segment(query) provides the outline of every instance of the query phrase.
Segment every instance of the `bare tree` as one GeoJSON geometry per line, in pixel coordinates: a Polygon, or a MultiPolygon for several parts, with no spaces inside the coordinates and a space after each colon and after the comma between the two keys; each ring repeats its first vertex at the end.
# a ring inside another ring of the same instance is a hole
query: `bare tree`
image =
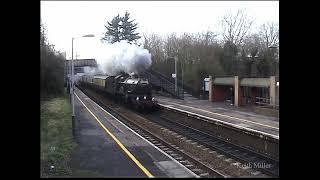
{"type": "Polygon", "coordinates": [[[223,30],[222,34],[225,42],[231,42],[236,45],[240,45],[250,29],[250,28],[253,23],[254,22],[252,18],[248,17],[248,16],[244,9],[239,9],[236,14],[237,15],[233,15],[230,11],[225,14],[222,19],[222,26],[223,30]]]}
{"type": "Polygon", "coordinates": [[[251,76],[252,74],[252,68],[260,57],[259,56],[263,55],[264,50],[263,41],[261,37],[256,33],[252,33],[254,34],[249,35],[244,39],[242,47],[241,57],[242,63],[242,67],[241,71],[246,75],[251,76]]]}
{"type": "Polygon", "coordinates": [[[255,33],[246,37],[243,42],[244,42],[242,48],[244,52],[244,54],[242,55],[254,57],[258,55],[259,53],[263,48],[263,41],[259,34],[255,33]]]}
{"type": "Polygon", "coordinates": [[[144,39],[144,45],[143,45],[145,49],[148,49],[152,56],[152,62],[155,63],[159,63],[165,59],[165,55],[163,50],[164,46],[164,44],[163,39],[159,36],[155,34],[149,34],[151,35],[145,34],[143,35],[144,39]]]}
{"type": "Polygon", "coordinates": [[[268,21],[268,23],[261,25],[260,32],[261,37],[262,37],[266,48],[267,48],[271,46],[278,46],[279,40],[279,28],[278,24],[271,22],[273,23],[269,23],[268,21]]]}

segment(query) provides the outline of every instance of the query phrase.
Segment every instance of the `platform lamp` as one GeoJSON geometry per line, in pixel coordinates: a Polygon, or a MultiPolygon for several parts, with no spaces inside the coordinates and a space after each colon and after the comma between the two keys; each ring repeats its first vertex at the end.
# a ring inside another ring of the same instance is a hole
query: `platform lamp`
{"type": "Polygon", "coordinates": [[[78,38],[87,37],[96,37],[92,34],[87,34],[89,35],[84,35],[81,37],[72,37],[72,73],[71,71],[72,75],[71,77],[72,81],[71,86],[73,88],[69,88],[71,89],[71,94],[70,92],[72,99],[71,97],[72,103],[71,101],[72,105],[72,127],[73,137],[75,137],[75,119],[74,102],[74,67],[73,50],[73,43],[74,39],[78,38]]]}

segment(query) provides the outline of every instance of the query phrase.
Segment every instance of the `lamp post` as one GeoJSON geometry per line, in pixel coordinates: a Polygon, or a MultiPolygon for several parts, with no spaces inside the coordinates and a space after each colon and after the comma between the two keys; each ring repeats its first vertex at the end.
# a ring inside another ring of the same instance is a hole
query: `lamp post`
{"type": "MultiPolygon", "coordinates": [[[[72,72],[71,79],[71,92],[70,90],[71,95],[72,99],[71,97],[72,103],[71,101],[72,105],[72,121],[73,137],[75,134],[75,124],[74,126],[75,122],[75,118],[74,103],[74,66],[73,51],[73,44],[75,37],[72,37],[72,63],[71,61],[72,65],[72,67],[71,74],[72,72]]],[[[94,35],[90,34],[88,35],[84,35],[81,37],[94,37],[94,35]]],[[[80,36],[79,38],[81,38],[80,36]]]]}

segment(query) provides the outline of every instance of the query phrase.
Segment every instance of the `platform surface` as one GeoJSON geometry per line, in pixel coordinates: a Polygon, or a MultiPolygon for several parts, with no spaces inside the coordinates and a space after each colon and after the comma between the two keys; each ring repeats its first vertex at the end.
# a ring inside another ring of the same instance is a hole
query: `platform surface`
{"type": "Polygon", "coordinates": [[[236,127],[242,127],[250,131],[260,132],[271,136],[275,138],[279,139],[279,118],[275,117],[261,115],[254,112],[251,109],[242,107],[235,107],[230,105],[226,105],[225,103],[216,102],[214,103],[207,100],[188,99],[184,100],[177,99],[161,96],[155,95],[155,99],[158,101],[159,105],[170,108],[174,108],[178,110],[187,111],[224,122],[234,125],[236,127]]]}

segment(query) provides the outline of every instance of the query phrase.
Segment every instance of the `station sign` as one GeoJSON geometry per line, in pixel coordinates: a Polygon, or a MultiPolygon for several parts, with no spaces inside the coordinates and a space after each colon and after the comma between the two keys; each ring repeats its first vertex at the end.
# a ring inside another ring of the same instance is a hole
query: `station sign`
{"type": "Polygon", "coordinates": [[[205,78],[204,81],[204,91],[209,91],[209,84],[210,78],[205,78]]]}

